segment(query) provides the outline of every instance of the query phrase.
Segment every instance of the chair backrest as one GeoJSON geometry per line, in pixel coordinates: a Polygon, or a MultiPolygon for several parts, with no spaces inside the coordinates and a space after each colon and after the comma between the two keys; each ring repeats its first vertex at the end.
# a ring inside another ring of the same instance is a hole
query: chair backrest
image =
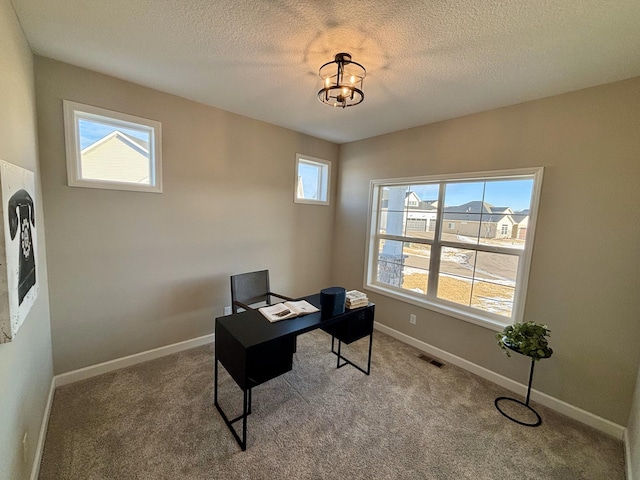
{"type": "Polygon", "coordinates": [[[259,271],[246,273],[231,276],[231,292],[233,313],[237,313],[239,307],[234,303],[237,301],[244,304],[249,305],[261,302],[270,302],[269,270],[259,271]]]}

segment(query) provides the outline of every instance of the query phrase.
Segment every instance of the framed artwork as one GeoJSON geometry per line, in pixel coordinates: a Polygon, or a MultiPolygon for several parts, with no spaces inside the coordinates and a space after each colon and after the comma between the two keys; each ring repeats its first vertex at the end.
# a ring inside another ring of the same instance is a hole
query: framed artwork
{"type": "Polygon", "coordinates": [[[33,172],[4,161],[0,159],[0,182],[2,205],[1,209],[3,226],[0,230],[0,287],[0,343],[6,343],[13,340],[38,296],[39,288],[37,270],[37,224],[35,214],[35,181],[33,172]]]}

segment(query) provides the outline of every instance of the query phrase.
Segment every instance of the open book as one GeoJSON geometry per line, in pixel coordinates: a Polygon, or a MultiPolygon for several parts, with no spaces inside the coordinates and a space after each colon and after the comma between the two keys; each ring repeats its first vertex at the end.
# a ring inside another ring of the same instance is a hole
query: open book
{"type": "Polygon", "coordinates": [[[260,313],[271,322],[282,320],[308,314],[319,311],[320,310],[305,300],[301,300],[299,301],[289,301],[265,307],[259,308],[260,313]]]}

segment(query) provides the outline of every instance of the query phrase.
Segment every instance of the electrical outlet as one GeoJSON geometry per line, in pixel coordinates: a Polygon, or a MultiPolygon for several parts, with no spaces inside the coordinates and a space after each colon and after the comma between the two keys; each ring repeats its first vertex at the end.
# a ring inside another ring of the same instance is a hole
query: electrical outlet
{"type": "Polygon", "coordinates": [[[224,309],[224,315],[231,315],[232,311],[231,306],[225,306],[224,309]]]}
{"type": "Polygon", "coordinates": [[[416,315],[414,314],[410,314],[409,323],[415,325],[416,323],[416,315]]]}
{"type": "Polygon", "coordinates": [[[23,461],[26,463],[28,459],[28,432],[25,431],[22,442],[23,457],[23,461]]]}

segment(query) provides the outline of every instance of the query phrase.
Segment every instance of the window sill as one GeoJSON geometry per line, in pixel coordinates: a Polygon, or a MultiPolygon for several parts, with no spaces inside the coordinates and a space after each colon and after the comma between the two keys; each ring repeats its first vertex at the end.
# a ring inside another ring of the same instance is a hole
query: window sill
{"type": "Polygon", "coordinates": [[[326,206],[330,204],[329,201],[325,201],[309,199],[295,198],[293,203],[299,204],[318,205],[322,205],[326,206]]]}
{"type": "Polygon", "coordinates": [[[73,179],[68,179],[68,186],[71,187],[90,188],[112,190],[155,193],[162,193],[162,185],[152,185],[121,182],[99,181],[95,180],[73,179]]]}
{"type": "Polygon", "coordinates": [[[437,303],[424,299],[416,298],[403,292],[373,284],[365,284],[364,288],[379,294],[422,308],[430,310],[486,328],[493,331],[500,332],[507,326],[513,324],[514,320],[505,318],[504,320],[485,316],[477,315],[471,313],[448,305],[437,303]]]}

